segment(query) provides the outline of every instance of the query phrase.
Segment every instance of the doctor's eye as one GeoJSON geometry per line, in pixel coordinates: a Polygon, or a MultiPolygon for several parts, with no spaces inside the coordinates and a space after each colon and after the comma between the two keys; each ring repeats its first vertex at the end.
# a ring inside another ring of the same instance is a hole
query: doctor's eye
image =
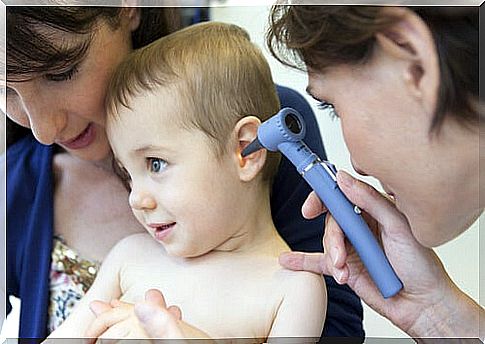
{"type": "Polygon", "coordinates": [[[333,104],[323,101],[322,101],[317,104],[317,108],[321,110],[325,110],[328,111],[329,114],[332,119],[340,118],[339,117],[337,113],[333,104]]]}
{"type": "Polygon", "coordinates": [[[167,162],[164,160],[160,158],[155,158],[149,157],[151,158],[147,158],[147,166],[150,172],[157,173],[161,172],[167,165],[167,162]]]}

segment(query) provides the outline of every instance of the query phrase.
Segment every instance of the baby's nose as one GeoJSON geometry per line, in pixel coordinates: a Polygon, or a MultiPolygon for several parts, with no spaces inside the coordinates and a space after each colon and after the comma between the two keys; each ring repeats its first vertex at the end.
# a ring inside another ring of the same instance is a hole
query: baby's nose
{"type": "Polygon", "coordinates": [[[129,203],[132,209],[139,210],[152,210],[156,208],[156,202],[155,200],[149,193],[141,191],[136,191],[132,190],[129,197],[129,203]]]}

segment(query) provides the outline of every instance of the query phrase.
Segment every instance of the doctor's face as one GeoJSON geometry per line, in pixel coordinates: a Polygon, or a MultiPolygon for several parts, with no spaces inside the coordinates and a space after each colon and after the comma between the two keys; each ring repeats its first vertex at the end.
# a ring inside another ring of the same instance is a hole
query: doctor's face
{"type": "Polygon", "coordinates": [[[392,63],[376,55],[367,64],[355,66],[344,65],[330,68],[324,72],[310,71],[309,76],[308,92],[319,101],[331,103],[340,120],[345,142],[350,152],[352,164],[358,173],[375,177],[380,181],[384,189],[395,198],[396,206],[407,217],[416,238],[425,246],[435,246],[450,240],[466,229],[472,222],[478,211],[478,180],[475,175],[478,168],[478,134],[467,132],[452,120],[445,120],[438,135],[430,134],[431,117],[423,105],[411,94],[401,75],[395,72],[392,63]]]}

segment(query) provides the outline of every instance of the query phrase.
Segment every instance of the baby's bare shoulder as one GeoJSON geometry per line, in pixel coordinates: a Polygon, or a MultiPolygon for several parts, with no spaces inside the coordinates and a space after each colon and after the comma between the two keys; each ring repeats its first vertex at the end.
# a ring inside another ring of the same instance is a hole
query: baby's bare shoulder
{"type": "Polygon", "coordinates": [[[322,275],[317,274],[305,271],[293,271],[282,267],[278,262],[278,258],[270,257],[265,257],[259,260],[251,262],[255,277],[259,278],[263,277],[271,280],[274,285],[285,294],[294,290],[302,288],[314,290],[315,292],[319,292],[325,289],[325,283],[322,275]]]}
{"type": "Polygon", "coordinates": [[[322,275],[317,274],[305,271],[294,271],[282,268],[281,268],[275,276],[280,284],[285,293],[291,293],[295,292],[295,291],[299,293],[303,290],[307,290],[312,293],[325,291],[325,283],[322,275]]]}

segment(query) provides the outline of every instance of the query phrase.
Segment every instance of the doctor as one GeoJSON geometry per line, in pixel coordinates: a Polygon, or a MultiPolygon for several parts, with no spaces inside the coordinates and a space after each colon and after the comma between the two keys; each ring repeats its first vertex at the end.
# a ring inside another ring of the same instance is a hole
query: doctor
{"type": "MultiPolygon", "coordinates": [[[[478,8],[386,8],[357,6],[279,6],[272,9],[268,44],[274,56],[292,67],[304,62],[309,78],[307,92],[319,101],[328,104],[340,119],[344,137],[355,170],[363,175],[371,175],[380,181],[387,195],[382,195],[370,186],[341,171],[337,174],[338,184],[349,199],[366,212],[366,217],[396,272],[403,282],[405,288],[396,296],[386,300],[382,298],[352,247],[347,243],[341,230],[332,217],[327,215],[323,254],[288,253],[280,257],[281,264],[288,268],[332,275],[340,284],[347,284],[370,306],[412,337],[464,337],[485,338],[484,310],[457,287],[447,275],[439,259],[430,248],[450,241],[468,228],[482,213],[484,205],[480,196],[485,189],[480,183],[480,163],[485,161],[479,154],[479,134],[484,114],[478,96],[478,8]]],[[[312,218],[325,212],[325,205],[312,193],[301,209],[305,217],[312,218]]]]}

